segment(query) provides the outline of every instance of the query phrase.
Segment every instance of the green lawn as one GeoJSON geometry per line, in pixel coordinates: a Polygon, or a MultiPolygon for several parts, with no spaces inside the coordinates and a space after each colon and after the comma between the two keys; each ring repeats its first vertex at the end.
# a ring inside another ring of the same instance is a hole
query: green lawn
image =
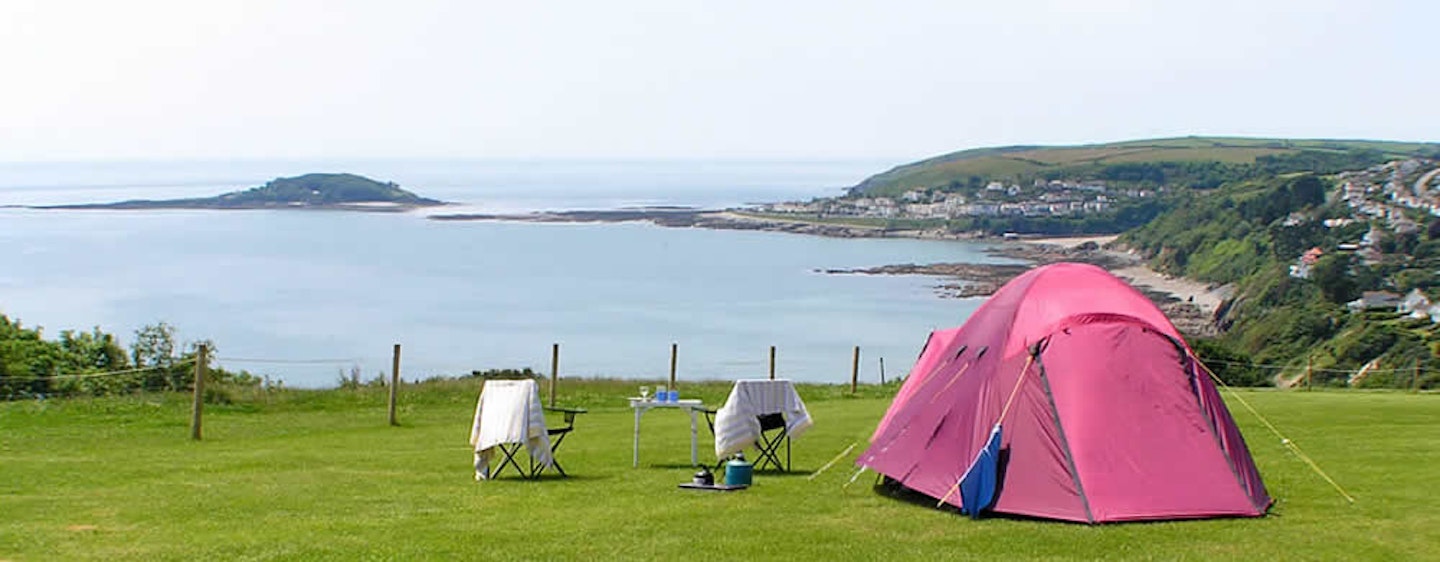
{"type": "MultiPolygon", "coordinates": [[[[817,425],[793,444],[797,475],[759,474],[753,489],[731,493],[683,491],[675,485],[689,479],[688,424],[678,411],[651,411],[645,418],[642,468],[631,469],[632,415],[622,400],[638,382],[565,380],[559,402],[589,407],[559,455],[572,479],[473,481],[466,439],[479,381],[456,381],[408,387],[401,393],[400,428],[386,425],[385,391],[287,391],[207,408],[204,442],[189,441],[188,397],[176,395],[0,404],[0,560],[435,559],[947,560],[952,559],[1419,559],[1440,556],[1440,502],[1428,495],[1440,471],[1440,396],[1393,393],[1256,391],[1244,395],[1359,500],[1350,506],[1236,403],[1231,405],[1277,505],[1266,518],[1093,526],[1000,518],[975,520],[876,493],[869,473],[846,488],[859,447],[833,469],[812,480],[805,476],[870,432],[895,388],[865,387],[858,398],[847,397],[848,387],[806,386],[801,389],[817,425]]],[[[682,387],[683,393],[718,404],[729,385],[712,383],[682,387]]],[[[706,429],[702,425],[702,458],[709,458],[706,429]]]]}

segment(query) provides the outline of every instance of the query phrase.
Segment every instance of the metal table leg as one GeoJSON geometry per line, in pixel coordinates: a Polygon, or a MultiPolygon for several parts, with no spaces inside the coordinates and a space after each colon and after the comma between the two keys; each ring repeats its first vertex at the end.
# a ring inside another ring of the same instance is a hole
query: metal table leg
{"type": "Polygon", "coordinates": [[[635,410],[634,431],[633,442],[633,467],[638,469],[639,456],[640,434],[640,425],[641,417],[644,411],[644,407],[636,407],[635,410]]]}

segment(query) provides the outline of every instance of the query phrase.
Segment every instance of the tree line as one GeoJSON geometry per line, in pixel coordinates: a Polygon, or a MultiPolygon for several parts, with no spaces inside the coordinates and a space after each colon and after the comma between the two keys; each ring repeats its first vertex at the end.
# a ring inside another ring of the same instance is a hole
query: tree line
{"type": "MultiPolygon", "coordinates": [[[[93,396],[123,394],[139,391],[182,391],[192,389],[199,346],[203,344],[214,350],[213,343],[206,340],[177,345],[174,327],[162,322],[145,326],[137,330],[129,347],[122,346],[118,338],[95,327],[88,331],[62,330],[57,339],[45,339],[42,328],[26,328],[19,320],[0,314],[0,398],[9,400],[56,396],[93,396]]],[[[245,371],[231,372],[207,364],[207,379],[223,383],[250,386],[260,385],[261,379],[245,371]]]]}

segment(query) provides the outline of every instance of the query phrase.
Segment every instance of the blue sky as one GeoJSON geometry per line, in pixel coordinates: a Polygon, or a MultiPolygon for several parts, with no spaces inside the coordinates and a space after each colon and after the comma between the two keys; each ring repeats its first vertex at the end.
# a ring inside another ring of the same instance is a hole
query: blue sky
{"type": "Polygon", "coordinates": [[[1435,65],[1437,2],[1319,0],[902,2],[690,2],[679,0],[621,2],[155,1],[99,2],[6,0],[0,11],[0,160],[401,157],[414,158],[892,158],[900,162],[965,148],[1003,144],[1066,144],[1196,134],[1440,141],[1439,78],[1435,65]]]}

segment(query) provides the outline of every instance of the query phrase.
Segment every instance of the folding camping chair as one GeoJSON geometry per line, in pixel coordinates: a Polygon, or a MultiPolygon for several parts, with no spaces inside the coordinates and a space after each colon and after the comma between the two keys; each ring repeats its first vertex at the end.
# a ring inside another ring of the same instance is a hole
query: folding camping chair
{"type": "MultiPolygon", "coordinates": [[[[755,470],[761,470],[768,466],[773,467],[778,470],[789,471],[791,466],[790,441],[785,420],[783,414],[777,413],[756,416],[761,431],[755,442],[755,446],[759,452],[755,462],[755,470]],[[778,448],[783,440],[785,447],[785,463],[781,463],[778,457],[778,448]]],[[[715,431],[714,417],[719,411],[707,407],[699,410],[705,415],[707,425],[713,435],[715,431]]],[[[722,458],[717,460],[714,470],[718,471],[727,461],[722,458]]]]}
{"type": "MultiPolygon", "coordinates": [[[[563,477],[569,477],[557,459],[556,453],[567,435],[574,430],[574,422],[577,414],[587,413],[586,409],[562,408],[547,407],[544,411],[562,413],[566,425],[559,427],[547,428],[547,435],[550,439],[551,463],[556,471],[563,477]]],[[[538,478],[547,467],[544,463],[537,465],[532,458],[531,463],[531,478],[538,478]]]]}
{"type": "Polygon", "coordinates": [[[782,413],[771,413],[757,416],[761,431],[754,445],[760,454],[755,461],[755,470],[763,470],[768,466],[780,471],[789,472],[791,465],[790,437],[787,430],[787,423],[782,413]],[[777,452],[782,441],[785,447],[785,458],[782,464],[777,452]]]}
{"type": "Polygon", "coordinates": [[[550,435],[559,435],[560,440],[573,429],[573,413],[566,413],[567,426],[551,430],[546,424],[540,402],[537,383],[532,379],[520,380],[490,380],[485,383],[477,403],[469,442],[475,450],[476,479],[492,479],[502,475],[507,468],[513,466],[522,478],[536,478],[547,465],[553,464],[554,448],[550,435]],[[530,456],[528,470],[521,465],[517,457],[523,446],[530,456]],[[498,450],[499,463],[494,469],[490,470],[490,462],[498,450]]]}
{"type": "Polygon", "coordinates": [[[771,469],[788,472],[791,468],[791,440],[813,424],[790,380],[738,380],[725,404],[715,413],[713,420],[707,412],[707,419],[716,438],[716,452],[720,459],[754,445],[759,453],[755,460],[755,470],[771,469]],[[784,460],[779,455],[782,442],[785,449],[784,460]]]}

